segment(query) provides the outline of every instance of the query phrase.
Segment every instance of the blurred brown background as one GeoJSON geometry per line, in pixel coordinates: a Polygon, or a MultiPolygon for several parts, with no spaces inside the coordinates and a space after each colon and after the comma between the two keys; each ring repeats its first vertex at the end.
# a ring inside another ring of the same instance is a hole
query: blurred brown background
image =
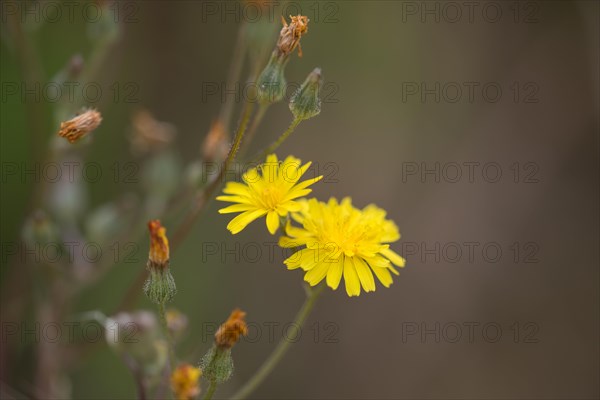
{"type": "MultiPolygon", "coordinates": [[[[304,57],[293,56],[285,74],[290,82],[300,82],[316,65],[322,68],[327,83],[321,115],[302,124],[278,152],[316,162],[331,179],[314,187],[317,198],[352,196],[357,207],[377,203],[398,223],[403,238],[393,246],[407,258],[407,265],[391,287],[355,298],[327,290],[292,350],[255,394],[255,398],[442,398],[553,398],[599,398],[598,152],[599,68],[599,6],[595,1],[475,2],[472,15],[463,3],[382,1],[295,2],[312,21],[302,42],[304,57]]],[[[86,157],[105,166],[131,159],[127,137],[132,112],[142,106],[177,128],[177,148],[184,164],[194,159],[224,97],[202,93],[208,83],[225,83],[238,27],[236,12],[224,16],[208,13],[206,3],[228,8],[233,2],[173,1],[136,2],[134,22],[124,23],[122,35],[98,75],[104,88],[133,81],[138,89],[131,103],[109,100],[97,105],[105,118],[86,157]]],[[[286,272],[279,250],[271,261],[267,255],[271,238],[260,221],[233,238],[225,229],[229,217],[218,215],[215,203],[171,260],[179,292],[173,303],[191,319],[190,331],[178,353],[196,363],[195,348],[208,348],[207,323],[220,323],[234,306],[243,307],[259,338],[243,342],[234,349],[236,373],[216,394],[225,399],[252,374],[276,343],[267,336],[272,325],[277,339],[303,300],[300,271],[286,272]],[[258,245],[263,255],[241,257],[222,251],[258,245]],[[219,254],[202,253],[205,243],[217,243],[219,254]]],[[[122,362],[102,345],[71,372],[73,398],[132,398],[135,388],[122,362]]],[[[74,22],[47,23],[30,33],[49,80],[74,53],[89,54],[82,18],[74,22]]],[[[146,239],[140,243],[142,263],[117,265],[106,278],[80,296],[75,311],[112,311],[143,264],[146,239]]],[[[14,96],[2,102],[2,162],[17,162],[28,158],[28,119],[24,103],[14,96]]],[[[18,238],[31,186],[3,181],[2,242],[18,238]]],[[[285,103],[271,107],[251,149],[258,150],[276,138],[292,120],[285,103]]],[[[3,29],[2,82],[22,81],[10,36],[3,29]]],[[[90,186],[90,209],[133,187],[107,182],[90,186]]],[[[16,388],[28,380],[28,364],[17,366],[3,365],[3,376],[16,388]]],[[[140,295],[139,308],[153,309],[140,295]]],[[[11,273],[3,259],[2,280],[11,273]]]]}

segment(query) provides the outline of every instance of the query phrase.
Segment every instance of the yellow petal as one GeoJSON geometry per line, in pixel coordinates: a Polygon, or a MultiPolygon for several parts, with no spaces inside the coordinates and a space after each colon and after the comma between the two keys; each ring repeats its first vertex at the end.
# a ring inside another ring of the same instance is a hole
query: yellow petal
{"type": "Polygon", "coordinates": [[[388,288],[393,282],[392,276],[387,268],[375,267],[372,269],[375,274],[380,282],[382,283],[384,287],[388,288]]]}
{"type": "Polygon", "coordinates": [[[253,205],[247,204],[234,204],[219,210],[217,211],[221,214],[240,212],[251,210],[257,208],[253,205]]]}
{"type": "Polygon", "coordinates": [[[284,262],[289,270],[295,269],[299,267],[306,271],[312,269],[317,262],[317,253],[315,250],[307,249],[303,249],[293,254],[288,258],[284,262]]]}
{"type": "Polygon", "coordinates": [[[329,268],[331,264],[324,261],[320,261],[322,262],[317,263],[314,267],[307,272],[304,278],[304,280],[312,286],[316,285],[324,279],[327,274],[329,268]]]}
{"type": "Polygon", "coordinates": [[[232,234],[237,234],[247,226],[251,222],[267,213],[267,211],[258,209],[260,210],[247,211],[237,216],[232,220],[231,220],[227,226],[227,229],[231,231],[232,234]]]}
{"type": "Polygon", "coordinates": [[[352,257],[357,273],[362,285],[363,289],[367,292],[375,291],[376,288],[374,278],[370,268],[367,265],[360,257],[352,257]]]}
{"type": "Polygon", "coordinates": [[[275,234],[279,227],[280,223],[279,215],[274,211],[269,211],[267,215],[266,222],[267,227],[270,233],[273,235],[275,234]]]}
{"type": "Polygon", "coordinates": [[[346,289],[348,296],[360,296],[360,281],[353,263],[350,258],[345,258],[343,270],[343,275],[345,282],[346,289]]]}
{"type": "Polygon", "coordinates": [[[405,259],[390,249],[389,248],[387,249],[381,250],[380,253],[387,258],[394,264],[400,267],[404,267],[405,263],[405,259]]]}
{"type": "Polygon", "coordinates": [[[216,200],[237,203],[250,204],[250,199],[244,197],[238,196],[220,196],[216,197],[216,200]]]}
{"type": "Polygon", "coordinates": [[[223,190],[223,192],[227,194],[236,195],[247,196],[249,192],[249,188],[245,185],[237,182],[228,182],[226,186],[223,190]]]}
{"type": "Polygon", "coordinates": [[[332,263],[327,273],[327,278],[326,282],[328,286],[334,290],[337,289],[341,280],[344,267],[344,256],[343,254],[339,256],[338,262],[332,263]]]}

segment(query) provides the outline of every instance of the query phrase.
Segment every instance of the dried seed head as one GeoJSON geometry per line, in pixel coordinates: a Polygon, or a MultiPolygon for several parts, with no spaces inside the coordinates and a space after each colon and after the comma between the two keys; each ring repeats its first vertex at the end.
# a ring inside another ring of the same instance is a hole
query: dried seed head
{"type": "Polygon", "coordinates": [[[224,160],[227,156],[229,149],[229,138],[227,133],[221,120],[217,119],[212,124],[209,132],[205,138],[202,145],[202,156],[204,161],[211,162],[218,162],[224,160]]]}
{"type": "Polygon", "coordinates": [[[220,326],[215,335],[215,343],[220,348],[229,349],[234,346],[234,344],[238,342],[241,336],[245,336],[247,334],[248,330],[245,320],[246,313],[239,309],[235,309],[224,323],[220,326]]]}
{"type": "Polygon", "coordinates": [[[202,370],[189,364],[180,364],[173,372],[171,376],[171,388],[176,396],[177,400],[191,400],[200,394],[200,388],[198,382],[202,374],[202,370]]]}
{"type": "Polygon", "coordinates": [[[101,114],[96,109],[88,109],[70,120],[61,123],[60,130],[58,135],[67,139],[70,143],[74,143],[84,136],[93,131],[99,126],[102,120],[101,114]]]}
{"type": "Polygon", "coordinates": [[[289,55],[297,47],[299,48],[298,53],[299,57],[302,57],[302,50],[300,44],[300,40],[303,35],[307,33],[309,20],[306,16],[299,15],[295,16],[290,16],[291,22],[288,24],[284,18],[282,17],[283,28],[281,29],[277,44],[277,48],[279,55],[289,55]]]}
{"type": "Polygon", "coordinates": [[[132,116],[132,134],[130,139],[133,152],[137,154],[142,154],[151,151],[159,150],[171,143],[175,135],[175,129],[173,125],[169,123],[156,120],[152,114],[146,110],[139,110],[132,116]]]}

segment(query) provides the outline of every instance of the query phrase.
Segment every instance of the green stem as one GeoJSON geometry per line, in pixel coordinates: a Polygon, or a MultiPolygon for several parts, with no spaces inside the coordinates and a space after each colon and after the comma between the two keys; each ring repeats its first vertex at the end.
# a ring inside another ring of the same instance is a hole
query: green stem
{"type": "Polygon", "coordinates": [[[246,139],[242,145],[240,151],[240,156],[242,159],[249,145],[254,137],[256,132],[262,121],[270,105],[271,104],[261,104],[246,135],[246,139]]]}
{"type": "Polygon", "coordinates": [[[265,150],[264,150],[260,156],[253,159],[253,161],[264,160],[267,155],[271,154],[291,135],[295,130],[302,120],[303,119],[294,119],[286,131],[280,135],[278,139],[273,143],[265,150]]]}
{"type": "Polygon", "coordinates": [[[272,371],[287,352],[292,342],[287,338],[291,337],[294,338],[299,334],[301,327],[311,312],[320,293],[323,291],[324,284],[314,289],[308,288],[306,300],[297,314],[294,322],[292,325],[292,332],[284,336],[275,349],[251,379],[239,390],[231,398],[235,400],[241,400],[247,398],[266,378],[272,371]]]}
{"type": "Polygon", "coordinates": [[[217,386],[216,380],[211,380],[206,394],[204,398],[204,400],[211,400],[216,390],[217,386]]]}
{"type": "Polygon", "coordinates": [[[167,323],[165,310],[164,303],[160,303],[158,306],[159,310],[159,315],[161,323],[167,342],[169,358],[170,371],[174,371],[175,363],[175,358],[172,337],[168,328],[168,324],[167,323]]]}
{"type": "Polygon", "coordinates": [[[216,190],[221,186],[229,168],[233,163],[239,149],[251,115],[252,114],[253,104],[246,101],[244,108],[242,118],[231,147],[227,157],[218,175],[203,191],[197,200],[195,205],[175,232],[171,246],[171,251],[174,251],[183,241],[203,211],[216,190]]]}

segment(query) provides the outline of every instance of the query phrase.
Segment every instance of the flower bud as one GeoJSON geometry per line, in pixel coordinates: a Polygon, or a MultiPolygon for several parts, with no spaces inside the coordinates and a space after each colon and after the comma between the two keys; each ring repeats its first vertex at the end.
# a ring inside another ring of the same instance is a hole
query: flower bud
{"type": "Polygon", "coordinates": [[[213,345],[209,351],[205,355],[202,359],[201,364],[203,374],[208,380],[213,381],[219,384],[226,382],[230,378],[233,373],[234,367],[233,360],[231,356],[231,349],[223,349],[213,345]]]}
{"type": "Polygon", "coordinates": [[[150,274],[144,285],[144,292],[149,299],[157,304],[164,304],[172,300],[177,291],[174,279],[170,272],[169,263],[169,243],[166,234],[166,230],[158,220],[153,220],[148,223],[148,227],[150,232],[150,248],[147,266],[150,274]]]}
{"type": "Polygon", "coordinates": [[[150,274],[143,288],[144,292],[149,299],[156,304],[163,304],[171,301],[177,292],[175,281],[169,269],[155,270],[149,267],[150,274]]]}
{"type": "Polygon", "coordinates": [[[232,375],[234,366],[231,354],[231,349],[239,340],[241,336],[245,336],[248,330],[244,318],[246,313],[239,309],[235,309],[224,323],[220,326],[215,335],[215,343],[202,359],[202,369],[206,378],[219,384],[228,380],[232,375]]]}
{"type": "Polygon", "coordinates": [[[257,87],[258,90],[257,97],[260,103],[265,104],[269,104],[281,101],[285,97],[286,80],[284,75],[284,71],[287,61],[285,57],[279,56],[274,52],[271,56],[267,65],[258,78],[257,87]]]}
{"type": "Polygon", "coordinates": [[[315,68],[308,76],[302,85],[292,96],[290,100],[289,107],[296,119],[301,120],[309,119],[319,114],[321,110],[321,100],[319,95],[322,84],[322,76],[320,68],[315,68]]]}

